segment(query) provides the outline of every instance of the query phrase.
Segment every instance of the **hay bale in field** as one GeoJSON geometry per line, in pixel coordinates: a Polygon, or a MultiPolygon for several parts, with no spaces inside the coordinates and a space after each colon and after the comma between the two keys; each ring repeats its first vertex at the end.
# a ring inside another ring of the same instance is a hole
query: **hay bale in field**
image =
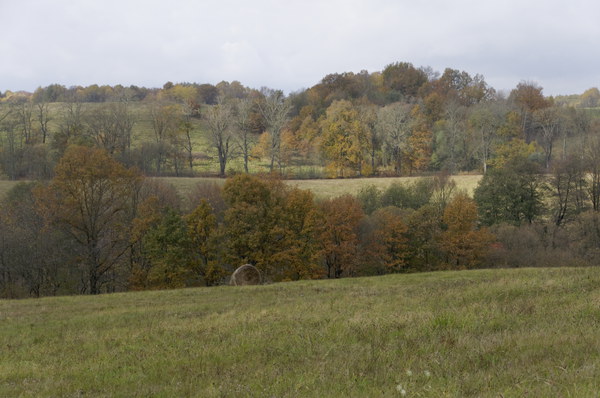
{"type": "Polygon", "coordinates": [[[230,284],[234,286],[253,285],[257,285],[261,283],[261,275],[258,269],[254,266],[250,264],[245,264],[236,269],[233,273],[231,277],[230,284]]]}

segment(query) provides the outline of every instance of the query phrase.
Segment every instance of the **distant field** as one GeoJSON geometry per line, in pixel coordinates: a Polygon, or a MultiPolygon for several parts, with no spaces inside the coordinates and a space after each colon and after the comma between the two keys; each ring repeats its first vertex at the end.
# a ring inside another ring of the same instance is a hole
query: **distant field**
{"type": "Polygon", "coordinates": [[[14,301],[0,300],[0,397],[148,396],[179,397],[517,397],[597,397],[600,390],[600,267],[572,269],[525,269],[443,272],[323,281],[308,281],[253,287],[222,287],[105,295],[93,297],[65,297],[14,301]]]}
{"type": "Polygon", "coordinates": [[[9,190],[19,183],[19,181],[0,180],[0,198],[3,198],[9,190]]]}
{"type": "MultiPolygon", "coordinates": [[[[289,184],[304,189],[311,190],[317,198],[327,198],[339,196],[347,193],[352,194],[356,194],[362,187],[373,185],[381,189],[385,189],[394,182],[411,182],[421,177],[397,177],[395,178],[369,178],[347,179],[329,179],[307,180],[291,180],[285,181],[289,184]]],[[[183,199],[187,198],[189,194],[198,183],[204,181],[224,184],[225,180],[220,178],[202,177],[191,178],[183,177],[161,177],[157,179],[173,184],[183,199]]],[[[482,175],[458,175],[451,177],[456,181],[458,189],[464,190],[472,194],[482,175]]],[[[0,180],[0,197],[2,197],[18,182],[14,181],[0,180]]]]}
{"type": "MultiPolygon", "coordinates": [[[[286,180],[288,184],[302,189],[311,190],[317,198],[325,198],[336,197],[345,194],[356,194],[362,188],[371,185],[373,185],[381,189],[385,189],[394,182],[400,182],[405,183],[413,181],[421,177],[398,177],[394,178],[368,178],[346,179],[328,179],[306,180],[286,180]]],[[[224,183],[225,179],[213,178],[187,178],[165,177],[161,179],[174,185],[184,198],[193,188],[197,184],[202,181],[224,183]]],[[[472,194],[482,176],[480,175],[459,175],[451,177],[456,181],[458,189],[467,191],[470,194],[472,194]]]]}
{"type": "MultiPolygon", "coordinates": [[[[295,185],[302,189],[312,190],[316,197],[336,197],[347,193],[356,194],[362,188],[371,185],[383,190],[390,186],[393,182],[409,183],[423,177],[397,177],[395,178],[372,178],[350,179],[310,180],[297,180],[287,181],[291,185],[295,185]]],[[[456,183],[458,189],[467,191],[470,194],[472,194],[482,176],[480,175],[458,175],[452,177],[456,183]]]]}

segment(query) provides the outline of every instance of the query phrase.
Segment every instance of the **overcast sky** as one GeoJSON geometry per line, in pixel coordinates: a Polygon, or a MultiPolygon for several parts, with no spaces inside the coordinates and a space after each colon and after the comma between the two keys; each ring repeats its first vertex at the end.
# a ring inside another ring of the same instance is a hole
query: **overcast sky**
{"type": "Polygon", "coordinates": [[[579,93],[600,83],[600,2],[592,0],[478,0],[320,0],[45,0],[0,0],[0,90],[32,90],[54,83],[66,85],[114,84],[161,87],[166,81],[208,83],[237,80],[253,89],[267,86],[288,92],[310,87],[330,73],[369,71],[381,71],[387,64],[398,61],[410,62],[417,66],[429,66],[441,72],[447,67],[482,74],[490,85],[499,90],[511,90],[521,81],[534,81],[543,87],[546,95],[579,93]]]}

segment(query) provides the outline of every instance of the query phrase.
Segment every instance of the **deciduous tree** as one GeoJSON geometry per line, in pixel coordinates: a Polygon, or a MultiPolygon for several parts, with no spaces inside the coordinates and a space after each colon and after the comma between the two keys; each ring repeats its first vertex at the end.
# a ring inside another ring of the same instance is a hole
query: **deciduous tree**
{"type": "Polygon", "coordinates": [[[412,126],[412,120],[411,115],[412,105],[400,103],[394,103],[378,109],[376,129],[382,137],[384,149],[387,156],[394,168],[394,171],[398,174],[402,172],[403,152],[405,149],[407,139],[410,133],[412,126]]]}
{"type": "Polygon", "coordinates": [[[263,93],[264,95],[264,101],[259,102],[261,113],[265,120],[267,131],[270,137],[268,150],[270,159],[270,171],[273,172],[276,161],[280,169],[281,167],[280,150],[281,146],[281,134],[283,129],[288,121],[288,116],[291,110],[291,103],[287,100],[282,92],[278,90],[271,90],[265,89],[263,93]]]}
{"type": "Polygon", "coordinates": [[[48,186],[36,191],[38,205],[51,223],[63,229],[79,247],[78,262],[81,267],[83,282],[82,291],[94,294],[117,288],[122,281],[117,277],[129,247],[129,233],[131,225],[133,192],[141,180],[135,172],[126,168],[114,160],[102,149],[73,146],[68,148],[56,167],[55,176],[48,186]]]}
{"type": "Polygon", "coordinates": [[[368,132],[367,127],[360,118],[357,110],[349,101],[335,101],[327,110],[326,116],[321,122],[322,139],[321,146],[324,155],[330,161],[329,165],[335,176],[347,177],[347,170],[353,170],[356,176],[361,174],[361,168],[364,158],[364,153],[367,146],[368,136],[368,132]]]}
{"type": "Polygon", "coordinates": [[[220,97],[217,104],[210,107],[206,112],[204,117],[211,134],[211,139],[212,145],[217,151],[220,166],[219,170],[221,176],[225,175],[227,163],[231,155],[232,132],[231,127],[233,116],[232,110],[230,105],[226,103],[223,97],[220,97]]]}
{"type": "Polygon", "coordinates": [[[322,247],[322,254],[326,268],[328,278],[339,278],[343,276],[351,276],[354,274],[358,258],[358,232],[359,224],[364,215],[359,201],[351,195],[345,195],[340,197],[335,198],[324,201],[320,204],[320,210],[323,224],[320,236],[320,240],[322,247]]]}
{"type": "Polygon", "coordinates": [[[441,235],[441,246],[445,254],[447,265],[453,268],[472,268],[479,265],[489,250],[490,246],[494,240],[493,236],[486,228],[476,229],[477,215],[477,207],[475,201],[469,198],[466,194],[462,193],[455,196],[444,211],[443,220],[446,229],[441,235]]]}
{"type": "Polygon", "coordinates": [[[474,197],[478,207],[481,221],[486,225],[505,222],[515,225],[526,223],[530,224],[542,215],[544,210],[544,202],[543,198],[544,186],[542,176],[535,163],[530,162],[525,158],[514,158],[503,167],[494,168],[483,177],[475,190],[474,197]]]}

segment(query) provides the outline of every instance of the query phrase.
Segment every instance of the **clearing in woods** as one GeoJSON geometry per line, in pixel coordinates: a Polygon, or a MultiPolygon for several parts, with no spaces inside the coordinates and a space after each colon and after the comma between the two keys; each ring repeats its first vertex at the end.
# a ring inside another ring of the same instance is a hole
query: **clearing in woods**
{"type": "MultiPolygon", "coordinates": [[[[316,198],[327,198],[336,197],[345,194],[357,194],[361,188],[371,185],[383,190],[390,186],[393,182],[410,183],[420,178],[428,178],[426,177],[391,177],[389,178],[371,178],[339,179],[317,179],[295,180],[286,180],[287,183],[298,188],[311,190],[314,194],[316,198]]],[[[195,178],[175,177],[162,177],[161,179],[174,185],[178,192],[185,198],[191,192],[196,184],[203,181],[212,182],[223,184],[226,179],[214,178],[207,178],[199,177],[195,178]]],[[[456,175],[451,178],[456,182],[458,190],[464,190],[471,196],[482,176],[480,175],[456,175]]]]}

